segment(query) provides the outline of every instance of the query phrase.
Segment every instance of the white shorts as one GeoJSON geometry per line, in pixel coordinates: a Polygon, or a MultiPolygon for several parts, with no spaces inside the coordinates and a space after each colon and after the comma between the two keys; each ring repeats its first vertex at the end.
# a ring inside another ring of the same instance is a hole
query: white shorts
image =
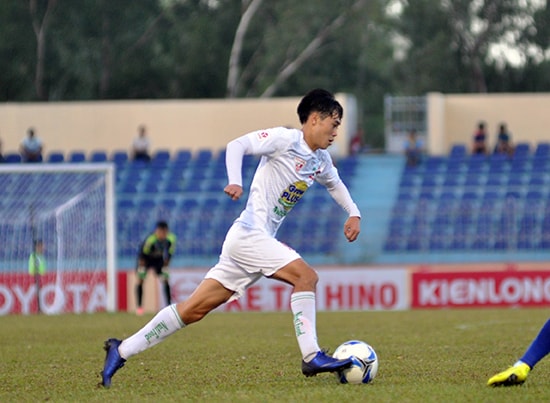
{"type": "Polygon", "coordinates": [[[230,301],[240,298],[249,287],[263,276],[270,276],[289,263],[302,257],[296,251],[266,233],[256,229],[245,227],[236,222],[229,230],[226,236],[218,263],[208,271],[205,277],[217,280],[226,288],[235,292],[230,301]]]}

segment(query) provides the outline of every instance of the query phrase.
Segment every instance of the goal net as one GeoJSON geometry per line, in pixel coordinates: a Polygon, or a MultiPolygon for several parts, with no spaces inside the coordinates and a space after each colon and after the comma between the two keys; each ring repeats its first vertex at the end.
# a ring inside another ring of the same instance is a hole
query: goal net
{"type": "Polygon", "coordinates": [[[0,245],[0,315],[15,313],[27,314],[41,312],[48,314],[111,311],[116,311],[116,259],[114,203],[114,169],[112,164],[0,164],[0,245]]]}

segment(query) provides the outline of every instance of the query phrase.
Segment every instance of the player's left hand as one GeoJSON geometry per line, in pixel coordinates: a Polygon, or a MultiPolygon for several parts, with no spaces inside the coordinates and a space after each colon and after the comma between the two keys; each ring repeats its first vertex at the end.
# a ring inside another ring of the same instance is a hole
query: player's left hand
{"type": "Polygon", "coordinates": [[[233,200],[237,200],[241,197],[243,193],[243,188],[239,185],[233,184],[229,184],[224,188],[224,192],[233,200]]]}
{"type": "Polygon", "coordinates": [[[354,217],[349,217],[346,221],[344,225],[344,234],[348,241],[352,242],[356,240],[360,232],[360,217],[352,216],[354,217]]]}

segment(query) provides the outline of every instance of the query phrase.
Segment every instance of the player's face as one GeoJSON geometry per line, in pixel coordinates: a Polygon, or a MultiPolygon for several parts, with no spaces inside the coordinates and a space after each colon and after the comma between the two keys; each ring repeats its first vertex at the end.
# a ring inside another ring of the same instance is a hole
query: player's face
{"type": "Polygon", "coordinates": [[[314,112],[309,117],[303,129],[305,139],[310,148],[315,151],[320,148],[324,150],[332,144],[338,133],[338,127],[340,126],[341,120],[337,113],[330,115],[322,115],[318,112],[314,112]]]}
{"type": "Polygon", "coordinates": [[[331,115],[324,116],[316,112],[313,120],[312,141],[313,145],[312,149],[326,149],[333,143],[337,135],[337,130],[341,123],[341,119],[336,112],[331,115]]]}
{"type": "Polygon", "coordinates": [[[162,241],[166,239],[167,238],[168,230],[160,228],[157,228],[155,232],[158,239],[162,241]]]}

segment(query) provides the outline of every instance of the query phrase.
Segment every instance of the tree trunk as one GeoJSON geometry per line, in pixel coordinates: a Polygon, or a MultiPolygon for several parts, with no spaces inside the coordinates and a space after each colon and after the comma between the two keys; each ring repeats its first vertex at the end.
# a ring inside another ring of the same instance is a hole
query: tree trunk
{"type": "Polygon", "coordinates": [[[283,83],[298,70],[301,65],[310,58],[323,43],[328,36],[334,31],[343,25],[348,15],[355,12],[366,5],[366,0],[357,0],[350,8],[337,17],[327,26],[319,31],[315,37],[297,57],[283,68],[279,73],[272,84],[260,95],[264,98],[272,97],[283,83]]]}
{"type": "Polygon", "coordinates": [[[39,100],[47,100],[47,95],[44,86],[45,55],[46,49],[46,34],[48,25],[49,25],[51,14],[58,0],[48,0],[45,13],[41,20],[38,15],[37,8],[37,0],[30,0],[30,3],[29,3],[33,29],[36,37],[37,46],[36,51],[35,87],[36,95],[39,100]]]}
{"type": "Polygon", "coordinates": [[[240,58],[245,35],[249,25],[254,15],[259,8],[263,0],[251,0],[248,6],[242,15],[237,28],[230,56],[228,72],[226,95],[229,98],[233,98],[238,95],[240,83],[240,58]]]}

